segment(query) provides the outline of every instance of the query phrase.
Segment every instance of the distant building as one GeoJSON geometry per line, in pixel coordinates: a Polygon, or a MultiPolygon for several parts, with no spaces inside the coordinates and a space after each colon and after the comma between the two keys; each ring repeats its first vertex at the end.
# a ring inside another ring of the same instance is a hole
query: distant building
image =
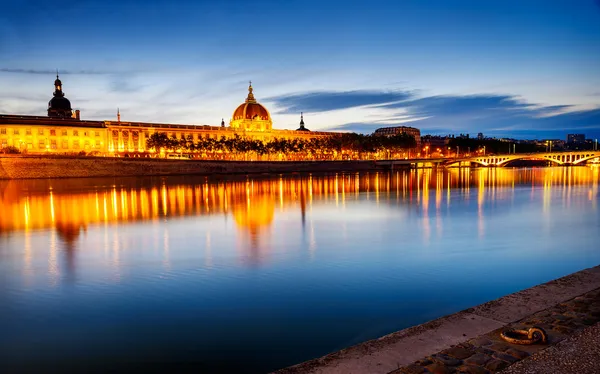
{"type": "Polygon", "coordinates": [[[420,149],[421,143],[421,134],[419,129],[411,127],[403,126],[398,126],[394,127],[389,127],[379,128],[375,130],[374,135],[388,136],[392,136],[397,135],[404,133],[413,136],[416,142],[416,147],[420,149]]]}
{"type": "Polygon", "coordinates": [[[447,136],[438,136],[426,135],[421,138],[422,144],[424,146],[429,146],[430,150],[442,149],[443,151],[448,144],[450,140],[447,136]]]}
{"type": "Polygon", "coordinates": [[[479,140],[483,140],[484,138],[484,137],[483,133],[479,132],[477,136],[478,141],[479,140]]]}
{"type": "Polygon", "coordinates": [[[568,134],[567,137],[567,143],[572,144],[584,144],[586,139],[584,134],[568,134]]]}

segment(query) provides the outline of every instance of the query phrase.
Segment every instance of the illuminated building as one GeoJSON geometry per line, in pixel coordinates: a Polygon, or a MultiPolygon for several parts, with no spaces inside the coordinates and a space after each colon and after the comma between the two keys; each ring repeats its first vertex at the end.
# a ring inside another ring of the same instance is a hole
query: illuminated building
{"type": "Polygon", "coordinates": [[[254,98],[253,88],[250,83],[248,95],[245,101],[234,110],[228,127],[223,120],[219,126],[148,123],[142,122],[121,121],[121,112],[117,111],[117,120],[93,121],[81,120],[79,110],[72,111],[71,103],[65,96],[61,80],[57,74],[53,96],[48,104],[48,116],[0,115],[0,148],[12,146],[25,153],[76,153],[83,152],[102,155],[137,153],[147,152],[146,141],[153,133],[165,133],[171,138],[191,140],[195,142],[203,138],[221,139],[238,136],[265,141],[276,139],[307,139],[331,136],[339,133],[310,131],[304,127],[303,115],[301,116],[300,127],[296,130],[283,130],[273,129],[273,123],[269,111],[254,98]]]}
{"type": "Polygon", "coordinates": [[[403,126],[397,126],[393,127],[389,127],[379,128],[375,130],[374,135],[390,136],[399,135],[403,133],[413,136],[416,142],[417,150],[421,145],[421,134],[419,129],[413,127],[403,126]]]}

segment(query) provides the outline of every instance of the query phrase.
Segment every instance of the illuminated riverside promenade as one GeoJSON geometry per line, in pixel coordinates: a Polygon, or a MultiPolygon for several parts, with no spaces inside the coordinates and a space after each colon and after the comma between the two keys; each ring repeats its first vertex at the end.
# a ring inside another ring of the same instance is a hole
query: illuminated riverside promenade
{"type": "Polygon", "coordinates": [[[90,366],[105,371],[128,372],[159,368],[168,373],[172,362],[183,363],[198,372],[265,372],[293,364],[476,305],[495,298],[600,263],[598,222],[599,167],[522,169],[492,168],[424,169],[387,173],[296,175],[215,180],[199,177],[69,179],[59,180],[13,180],[0,182],[0,303],[0,359],[9,372],[42,372],[49,366],[61,372],[86,372],[90,366]],[[507,266],[514,270],[510,279],[505,278],[507,266]]]}

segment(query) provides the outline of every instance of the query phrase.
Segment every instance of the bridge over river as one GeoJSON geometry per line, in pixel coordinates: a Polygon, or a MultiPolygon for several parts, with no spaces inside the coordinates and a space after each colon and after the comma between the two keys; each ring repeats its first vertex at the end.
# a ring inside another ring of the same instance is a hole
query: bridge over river
{"type": "Polygon", "coordinates": [[[559,152],[525,153],[489,155],[481,155],[469,157],[447,158],[430,158],[414,159],[392,160],[386,160],[376,161],[377,165],[384,166],[388,166],[392,169],[396,167],[468,167],[473,166],[496,167],[501,167],[506,165],[513,161],[521,160],[542,161],[547,161],[557,165],[569,166],[590,163],[600,163],[600,151],[579,151],[577,152],[559,152]]]}

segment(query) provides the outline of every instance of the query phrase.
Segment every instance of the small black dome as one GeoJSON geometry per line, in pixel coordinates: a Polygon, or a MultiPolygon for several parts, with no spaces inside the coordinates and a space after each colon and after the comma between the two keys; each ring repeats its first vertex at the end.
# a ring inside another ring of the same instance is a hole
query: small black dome
{"type": "Polygon", "coordinates": [[[61,97],[57,96],[51,99],[48,104],[48,109],[52,109],[65,110],[71,111],[71,104],[69,100],[65,97],[61,97]]]}
{"type": "Polygon", "coordinates": [[[48,116],[51,117],[70,118],[72,115],[71,103],[67,98],[59,96],[55,96],[49,101],[48,106],[48,116]]]}
{"type": "Polygon", "coordinates": [[[48,116],[51,117],[70,118],[72,115],[71,102],[64,96],[64,92],[62,90],[62,83],[58,76],[57,72],[57,77],[54,83],[55,87],[53,98],[49,101],[48,106],[48,116]]]}

